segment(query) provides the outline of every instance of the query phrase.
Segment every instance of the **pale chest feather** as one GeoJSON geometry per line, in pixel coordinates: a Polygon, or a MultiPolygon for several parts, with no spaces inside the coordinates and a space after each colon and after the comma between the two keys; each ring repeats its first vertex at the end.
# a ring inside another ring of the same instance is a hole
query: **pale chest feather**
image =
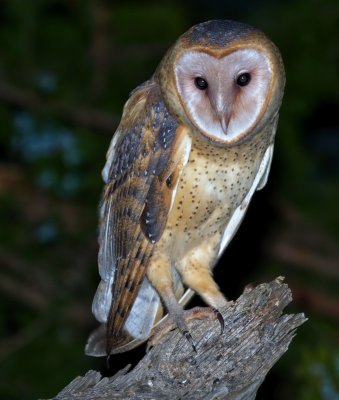
{"type": "Polygon", "coordinates": [[[205,142],[197,141],[193,143],[189,159],[180,179],[172,209],[169,215],[163,243],[171,253],[173,252],[176,256],[181,257],[192,248],[198,245],[204,240],[216,235],[222,236],[226,226],[234,211],[242,202],[252,184],[257,172],[263,155],[268,145],[268,140],[262,140],[263,138],[257,137],[249,143],[228,149],[215,147],[205,142]]]}

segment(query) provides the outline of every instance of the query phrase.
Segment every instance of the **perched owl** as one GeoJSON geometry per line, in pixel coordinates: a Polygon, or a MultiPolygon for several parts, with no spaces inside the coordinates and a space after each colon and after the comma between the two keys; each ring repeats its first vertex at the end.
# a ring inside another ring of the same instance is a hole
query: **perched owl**
{"type": "Polygon", "coordinates": [[[102,325],[89,338],[86,348],[87,355],[102,356],[126,351],[145,341],[167,312],[175,326],[183,333],[188,334],[183,308],[194,293],[198,293],[209,306],[218,311],[227,301],[212,278],[213,268],[240,225],[253,193],[265,185],[270,168],[279,109],[282,99],[285,81],[283,62],[278,49],[263,33],[248,25],[226,20],[215,20],[196,25],[181,36],[165,55],[152,78],[134,90],[124,107],[122,119],[109,148],[103,174],[105,185],[100,206],[100,222],[98,263],[101,280],[93,301],[93,314],[102,325]]]}

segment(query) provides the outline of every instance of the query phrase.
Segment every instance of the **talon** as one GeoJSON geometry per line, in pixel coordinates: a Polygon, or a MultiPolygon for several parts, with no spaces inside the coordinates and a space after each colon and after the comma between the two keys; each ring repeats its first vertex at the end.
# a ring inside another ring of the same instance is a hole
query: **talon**
{"type": "Polygon", "coordinates": [[[112,355],[108,354],[106,358],[106,369],[109,370],[110,366],[110,362],[109,364],[110,360],[110,356],[112,355]]]}
{"type": "Polygon", "coordinates": [[[220,324],[221,328],[221,334],[223,334],[225,326],[224,319],[222,315],[217,309],[213,308],[213,310],[220,324]]]}
{"type": "Polygon", "coordinates": [[[150,342],[150,339],[147,343],[145,353],[146,351],[146,355],[148,353],[153,346],[150,342]]]}
{"type": "Polygon", "coordinates": [[[185,337],[190,343],[195,353],[197,353],[197,351],[196,346],[192,337],[190,333],[188,332],[190,331],[184,331],[183,334],[185,337]]]}

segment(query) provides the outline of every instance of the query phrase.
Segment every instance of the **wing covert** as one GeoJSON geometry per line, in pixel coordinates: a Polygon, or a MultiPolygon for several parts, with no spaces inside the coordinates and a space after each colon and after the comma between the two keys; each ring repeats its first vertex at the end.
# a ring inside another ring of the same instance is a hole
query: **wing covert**
{"type": "MultiPolygon", "coordinates": [[[[126,335],[123,331],[124,326],[145,276],[146,268],[154,246],[163,233],[175,191],[175,186],[170,178],[179,176],[184,164],[182,154],[189,154],[190,141],[184,140],[177,123],[168,112],[162,100],[160,89],[155,83],[149,82],[133,92],[124,109],[122,120],[108,150],[106,164],[103,171],[103,177],[106,184],[104,190],[100,207],[98,264],[101,281],[94,299],[92,309],[95,316],[100,322],[107,324],[107,351],[127,341],[126,335]]],[[[152,304],[152,313],[154,314],[154,300],[152,304]]]]}

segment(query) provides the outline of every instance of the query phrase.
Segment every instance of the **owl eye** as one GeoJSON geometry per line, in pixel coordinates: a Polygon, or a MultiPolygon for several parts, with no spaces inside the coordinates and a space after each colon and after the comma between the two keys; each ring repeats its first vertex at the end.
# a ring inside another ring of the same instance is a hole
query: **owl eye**
{"type": "Polygon", "coordinates": [[[194,82],[195,82],[196,87],[200,90],[206,90],[208,86],[208,82],[204,79],[200,77],[196,77],[194,82]]]}
{"type": "Polygon", "coordinates": [[[241,86],[245,86],[248,85],[251,79],[251,75],[248,73],[243,73],[239,75],[236,81],[237,85],[241,86]]]}

